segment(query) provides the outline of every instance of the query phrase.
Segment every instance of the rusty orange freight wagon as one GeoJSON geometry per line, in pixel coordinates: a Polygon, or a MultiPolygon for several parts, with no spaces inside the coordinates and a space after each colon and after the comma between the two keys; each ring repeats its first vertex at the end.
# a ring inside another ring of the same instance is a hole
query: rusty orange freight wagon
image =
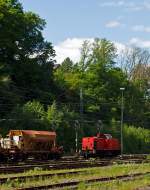
{"type": "Polygon", "coordinates": [[[7,139],[3,139],[1,146],[7,153],[7,157],[9,157],[8,159],[20,160],[21,159],[26,159],[29,157],[33,157],[37,159],[43,159],[58,158],[62,153],[62,148],[56,146],[56,133],[54,132],[44,131],[24,130],[10,130],[9,134],[7,139]]]}

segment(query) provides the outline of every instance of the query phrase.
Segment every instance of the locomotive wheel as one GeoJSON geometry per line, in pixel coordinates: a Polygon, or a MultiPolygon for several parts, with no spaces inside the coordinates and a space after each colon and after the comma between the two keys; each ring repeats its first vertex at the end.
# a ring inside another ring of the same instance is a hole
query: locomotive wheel
{"type": "Polygon", "coordinates": [[[54,157],[54,159],[58,160],[59,158],[60,160],[61,155],[59,154],[55,154],[54,157]]]}
{"type": "Polygon", "coordinates": [[[89,157],[87,150],[86,153],[85,151],[83,155],[85,159],[88,159],[89,157]]]}
{"type": "Polygon", "coordinates": [[[54,155],[52,154],[48,154],[48,159],[50,160],[54,159],[54,155]]]}

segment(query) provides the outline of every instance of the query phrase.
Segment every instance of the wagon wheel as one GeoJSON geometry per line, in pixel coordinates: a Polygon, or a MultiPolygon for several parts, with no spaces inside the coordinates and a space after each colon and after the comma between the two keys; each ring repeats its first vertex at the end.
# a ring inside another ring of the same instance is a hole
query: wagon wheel
{"type": "Polygon", "coordinates": [[[20,158],[20,161],[26,161],[28,159],[28,155],[26,154],[22,154],[20,158]]]}
{"type": "Polygon", "coordinates": [[[42,160],[43,158],[42,159],[42,154],[35,154],[33,155],[34,159],[38,160],[42,160]]]}
{"type": "Polygon", "coordinates": [[[48,160],[49,159],[49,155],[46,153],[47,154],[42,154],[41,157],[42,160],[48,160]]]}
{"type": "Polygon", "coordinates": [[[15,162],[19,160],[19,159],[18,155],[12,154],[10,154],[8,160],[14,162],[15,160],[15,162]]]}
{"type": "Polygon", "coordinates": [[[6,161],[7,159],[7,157],[3,154],[1,152],[0,157],[0,162],[6,161]]]}

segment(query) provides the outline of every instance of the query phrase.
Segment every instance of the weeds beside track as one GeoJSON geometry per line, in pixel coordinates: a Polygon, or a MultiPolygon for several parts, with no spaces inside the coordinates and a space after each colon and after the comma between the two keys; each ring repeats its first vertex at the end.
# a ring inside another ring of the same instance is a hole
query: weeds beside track
{"type": "Polygon", "coordinates": [[[69,187],[73,188],[77,188],[78,185],[83,182],[86,184],[89,184],[97,182],[107,182],[117,180],[127,181],[128,180],[135,180],[138,176],[138,178],[148,174],[150,174],[150,172],[146,172],[144,173],[137,173],[130,175],[121,175],[113,177],[105,177],[95,178],[84,180],[79,180],[75,181],[77,180],[72,181],[54,184],[48,185],[37,186],[33,187],[34,186],[30,187],[24,188],[19,188],[16,190],[39,190],[54,189],[58,188],[60,189],[65,187],[69,188],[69,187]]]}

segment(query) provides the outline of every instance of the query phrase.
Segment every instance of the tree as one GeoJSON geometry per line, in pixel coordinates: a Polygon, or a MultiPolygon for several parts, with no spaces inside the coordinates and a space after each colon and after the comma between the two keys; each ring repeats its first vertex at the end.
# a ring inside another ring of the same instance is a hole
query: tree
{"type": "Polygon", "coordinates": [[[49,126],[51,126],[51,127],[54,131],[57,130],[57,129],[60,125],[62,121],[64,113],[63,115],[63,112],[58,110],[57,107],[55,100],[51,106],[48,106],[47,114],[46,118],[48,122],[49,126]]]}
{"type": "Polygon", "coordinates": [[[60,68],[61,72],[64,73],[69,73],[73,71],[73,62],[68,56],[62,63],[59,68],[60,68]]]}
{"type": "MultiPolygon", "coordinates": [[[[0,0],[0,10],[1,14],[0,19],[0,24],[2,31],[0,34],[0,63],[4,65],[8,68],[10,75],[11,80],[17,84],[15,85],[21,85],[20,79],[20,75],[24,74],[22,70],[27,66],[28,71],[31,64],[31,70],[36,66],[41,66],[41,73],[46,65],[52,70],[52,66],[48,65],[54,63],[54,59],[55,53],[51,44],[51,43],[45,41],[42,35],[42,31],[45,26],[45,21],[35,14],[30,12],[24,12],[22,7],[20,3],[16,0],[0,0]]],[[[49,77],[51,77],[51,74],[53,72],[49,73],[49,77]]],[[[25,81],[28,78],[24,78],[25,81]]],[[[21,80],[22,82],[22,77],[21,80]]]]}
{"type": "Polygon", "coordinates": [[[93,41],[95,42],[91,45],[93,46],[92,50],[91,63],[95,64],[97,63],[102,66],[105,67],[111,67],[113,66],[115,62],[114,63],[114,59],[117,55],[116,54],[116,49],[113,43],[105,39],[99,39],[97,38],[93,41]]]}
{"type": "Polygon", "coordinates": [[[89,57],[90,59],[91,46],[90,42],[87,40],[85,40],[82,45],[80,52],[81,54],[79,63],[79,67],[82,72],[84,72],[87,68],[90,60],[89,57]]]}
{"type": "Polygon", "coordinates": [[[121,67],[128,77],[129,80],[133,80],[133,81],[137,80],[141,80],[145,79],[149,77],[148,72],[148,66],[150,62],[150,52],[148,50],[139,48],[140,47],[134,47],[132,48],[127,48],[124,50],[122,52],[120,61],[121,67]]]}
{"type": "Polygon", "coordinates": [[[57,84],[57,88],[59,93],[58,92],[57,100],[65,103],[66,102],[70,103],[72,102],[76,102],[77,99],[79,99],[78,91],[79,91],[80,82],[80,78],[81,74],[80,73],[78,64],[73,63],[73,62],[69,57],[65,59],[60,66],[56,69],[54,74],[55,78],[55,83],[57,84]]]}
{"type": "Polygon", "coordinates": [[[122,70],[124,71],[127,77],[129,82],[128,89],[128,93],[126,93],[127,101],[125,106],[128,111],[126,113],[126,118],[129,124],[137,126],[148,127],[149,115],[149,111],[148,100],[143,100],[148,96],[147,91],[149,88],[150,75],[149,74],[150,69],[149,65],[150,59],[150,53],[147,49],[143,49],[136,47],[132,47],[134,48],[127,48],[122,52],[121,61],[120,60],[122,70]]]}
{"type": "Polygon", "coordinates": [[[28,102],[22,106],[18,105],[13,108],[13,109],[9,114],[6,119],[4,123],[3,133],[7,133],[10,129],[14,129],[35,130],[43,130],[47,129],[46,117],[46,113],[43,106],[40,102],[34,101],[32,102],[28,102]]]}
{"type": "MultiPolygon", "coordinates": [[[[0,0],[0,27],[1,31],[0,36],[0,70],[1,98],[8,97],[1,103],[8,107],[9,101],[12,105],[9,108],[13,109],[13,104],[23,104],[27,101],[34,100],[34,99],[45,102],[52,101],[54,97],[55,89],[55,85],[53,79],[53,68],[55,52],[51,43],[45,41],[42,32],[45,26],[45,21],[38,16],[38,15],[31,12],[24,12],[22,5],[20,4],[18,0],[0,0]],[[12,97],[9,95],[12,94],[12,97]]],[[[8,112],[11,110],[8,108],[8,112]]],[[[3,106],[0,108],[4,109],[3,106]]],[[[6,113],[7,116],[7,110],[6,113]]]]}

